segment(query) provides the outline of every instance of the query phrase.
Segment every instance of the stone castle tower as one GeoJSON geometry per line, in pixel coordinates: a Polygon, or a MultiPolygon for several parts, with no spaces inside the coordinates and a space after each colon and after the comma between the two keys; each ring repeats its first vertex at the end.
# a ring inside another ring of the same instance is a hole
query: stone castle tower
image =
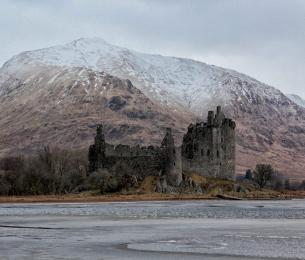
{"type": "Polygon", "coordinates": [[[178,186],[180,183],[182,179],[181,151],[179,148],[175,147],[174,138],[173,139],[171,128],[167,128],[166,130],[166,134],[161,144],[162,154],[163,154],[164,168],[165,175],[168,183],[173,186],[178,186]]]}
{"type": "Polygon", "coordinates": [[[208,114],[207,122],[203,122],[189,125],[187,133],[183,136],[182,151],[182,167],[183,171],[197,173],[203,176],[230,179],[235,179],[235,122],[231,119],[225,118],[220,106],[217,106],[216,116],[213,111],[209,111],[208,114]]]}
{"type": "Polygon", "coordinates": [[[100,168],[103,168],[104,161],[105,159],[106,147],[105,138],[103,132],[103,127],[102,125],[98,125],[97,128],[94,145],[91,145],[89,148],[89,152],[88,156],[89,162],[89,171],[92,172],[100,168]]]}

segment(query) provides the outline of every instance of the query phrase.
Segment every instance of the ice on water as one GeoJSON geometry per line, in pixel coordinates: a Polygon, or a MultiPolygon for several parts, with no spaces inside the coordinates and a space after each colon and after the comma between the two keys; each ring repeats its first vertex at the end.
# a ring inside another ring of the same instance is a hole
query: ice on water
{"type": "Polygon", "coordinates": [[[41,204],[1,204],[0,209],[0,259],[235,259],[237,255],[242,259],[247,259],[251,256],[255,259],[305,259],[305,200],[292,200],[290,201],[182,201],[160,202],[93,203],[41,204]]]}

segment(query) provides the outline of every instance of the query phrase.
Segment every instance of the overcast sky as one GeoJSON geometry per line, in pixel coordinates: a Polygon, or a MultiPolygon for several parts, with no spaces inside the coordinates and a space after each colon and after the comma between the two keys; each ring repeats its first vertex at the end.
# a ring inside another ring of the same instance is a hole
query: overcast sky
{"type": "Polygon", "coordinates": [[[233,69],[247,74],[276,87],[287,93],[296,93],[305,98],[305,0],[166,0],[42,0],[0,0],[0,65],[14,55],[25,50],[48,47],[57,44],[63,44],[81,37],[100,37],[111,43],[144,52],[192,58],[212,64],[233,69]]]}

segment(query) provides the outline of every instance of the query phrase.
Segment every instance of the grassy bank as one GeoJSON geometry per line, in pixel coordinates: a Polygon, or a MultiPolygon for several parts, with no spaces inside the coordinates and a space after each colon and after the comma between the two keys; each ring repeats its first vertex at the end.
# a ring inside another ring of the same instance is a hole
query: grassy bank
{"type": "MultiPolygon", "coordinates": [[[[62,203],[77,202],[81,203],[100,202],[116,202],[139,201],[155,201],[178,200],[204,200],[219,199],[216,194],[162,194],[158,193],[136,194],[116,194],[100,195],[93,192],[86,192],[77,194],[57,195],[49,195],[27,196],[0,196],[0,203],[62,203]]],[[[226,195],[247,200],[272,200],[295,199],[301,199],[305,198],[305,192],[301,191],[285,191],[279,192],[267,190],[262,190],[264,191],[259,191],[244,193],[229,192],[224,194],[226,195]]]]}

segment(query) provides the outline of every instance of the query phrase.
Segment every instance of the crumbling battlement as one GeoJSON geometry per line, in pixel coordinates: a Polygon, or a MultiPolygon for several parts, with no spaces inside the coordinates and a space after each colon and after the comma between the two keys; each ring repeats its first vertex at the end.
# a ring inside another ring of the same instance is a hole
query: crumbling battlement
{"type": "Polygon", "coordinates": [[[147,147],[120,145],[115,146],[105,142],[102,125],[98,125],[97,130],[97,134],[95,138],[95,144],[91,145],[89,149],[89,171],[92,172],[101,168],[110,169],[116,165],[116,163],[121,162],[125,164],[133,170],[134,174],[139,177],[143,177],[151,175],[162,175],[166,177],[168,183],[174,186],[179,185],[182,178],[181,164],[181,160],[179,156],[176,156],[176,149],[170,128],[166,129],[166,134],[162,142],[160,147],[149,146],[147,147]]]}
{"type": "Polygon", "coordinates": [[[145,147],[138,146],[118,145],[117,146],[109,144],[106,144],[106,152],[107,156],[124,157],[133,157],[137,156],[144,157],[148,157],[155,156],[160,153],[161,149],[158,147],[151,146],[145,147]]]}

